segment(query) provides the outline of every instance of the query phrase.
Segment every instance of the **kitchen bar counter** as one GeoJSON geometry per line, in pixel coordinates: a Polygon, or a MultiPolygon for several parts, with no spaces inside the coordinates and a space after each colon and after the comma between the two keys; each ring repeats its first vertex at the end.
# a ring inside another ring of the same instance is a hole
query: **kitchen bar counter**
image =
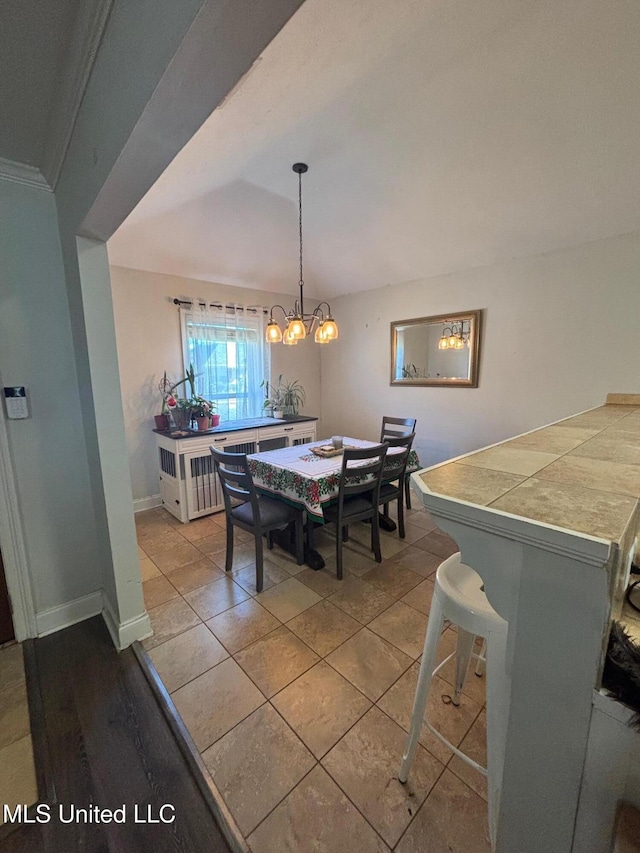
{"type": "MultiPolygon", "coordinates": [[[[606,540],[625,550],[624,531],[635,532],[635,519],[640,491],[640,395],[608,395],[611,400],[626,399],[626,404],[608,402],[603,406],[434,467],[419,473],[429,492],[487,507],[531,521],[606,540]]],[[[631,634],[640,641],[640,614],[623,605],[623,594],[628,579],[622,570],[621,577],[613,577],[612,617],[621,619],[631,634]]],[[[620,561],[612,561],[609,570],[616,574],[620,561]]]]}
{"type": "Polygon", "coordinates": [[[593,751],[592,711],[600,680],[611,620],[620,617],[638,530],[640,486],[640,395],[609,395],[606,405],[413,474],[411,484],[438,524],[456,540],[464,560],[481,574],[490,603],[509,623],[505,652],[505,695],[496,717],[488,720],[489,762],[494,764],[492,804],[498,819],[496,849],[500,853],[595,853],[606,848],[606,832],[599,847],[593,836],[594,816],[603,803],[592,799],[585,808],[583,774],[589,743],[593,751]]]}
{"type": "Polygon", "coordinates": [[[524,518],[619,543],[640,495],[640,399],[638,406],[606,405],[432,468],[421,474],[421,478],[431,492],[467,501],[524,518]]]}

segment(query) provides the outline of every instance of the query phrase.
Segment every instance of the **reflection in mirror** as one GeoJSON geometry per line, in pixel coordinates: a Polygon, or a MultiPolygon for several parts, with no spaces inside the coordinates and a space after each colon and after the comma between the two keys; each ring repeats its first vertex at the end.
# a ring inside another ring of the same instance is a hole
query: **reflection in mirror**
{"type": "Polygon", "coordinates": [[[480,325],[480,310],[461,313],[420,318],[391,323],[391,385],[417,385],[459,387],[478,387],[478,364],[480,325]]]}

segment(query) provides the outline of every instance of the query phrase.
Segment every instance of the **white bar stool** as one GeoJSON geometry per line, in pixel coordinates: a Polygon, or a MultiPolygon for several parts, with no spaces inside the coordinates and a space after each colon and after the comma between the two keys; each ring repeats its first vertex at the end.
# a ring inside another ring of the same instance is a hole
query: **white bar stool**
{"type": "Polygon", "coordinates": [[[408,738],[399,774],[399,781],[406,782],[416,751],[421,730],[423,724],[459,758],[489,778],[489,824],[491,839],[494,844],[499,789],[492,777],[492,751],[489,747],[488,769],[481,766],[456,747],[429,722],[425,715],[428,694],[433,676],[455,655],[456,669],[453,704],[457,706],[472,655],[483,663],[485,650],[487,658],[487,706],[488,740],[491,740],[495,717],[491,717],[493,707],[503,705],[502,689],[505,680],[499,676],[504,669],[504,650],[508,624],[490,605],[484,592],[482,579],[472,568],[461,562],[459,551],[444,561],[436,572],[435,590],[430,611],[408,738]],[[457,625],[457,649],[434,669],[438,645],[445,619],[457,625]],[[475,636],[484,638],[483,649],[480,655],[472,653],[475,636]],[[492,672],[498,676],[491,677],[492,672]]]}

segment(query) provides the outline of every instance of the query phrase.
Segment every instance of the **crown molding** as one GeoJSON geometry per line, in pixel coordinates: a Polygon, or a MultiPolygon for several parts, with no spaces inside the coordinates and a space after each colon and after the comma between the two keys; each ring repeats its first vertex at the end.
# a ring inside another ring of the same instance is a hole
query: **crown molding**
{"type": "Polygon", "coordinates": [[[55,96],[55,103],[47,132],[42,172],[51,187],[55,189],[61,172],[86,88],[99,48],[114,0],[84,0],[79,5],[78,12],[72,31],[65,61],[60,70],[58,84],[55,96]]]}
{"type": "Polygon", "coordinates": [[[0,179],[51,192],[52,187],[41,172],[37,167],[21,163],[0,157],[0,179]]]}

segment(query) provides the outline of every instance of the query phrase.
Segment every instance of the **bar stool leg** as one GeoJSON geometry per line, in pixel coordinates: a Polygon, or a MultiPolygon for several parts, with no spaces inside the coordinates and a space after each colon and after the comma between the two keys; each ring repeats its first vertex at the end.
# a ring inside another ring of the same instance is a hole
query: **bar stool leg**
{"type": "MultiPolygon", "coordinates": [[[[476,664],[475,671],[476,676],[482,677],[485,671],[485,660],[478,659],[476,664]]],[[[480,653],[480,658],[486,659],[487,642],[484,638],[480,653]]]]}
{"type": "Polygon", "coordinates": [[[506,671],[506,647],[507,633],[490,633],[486,639],[487,649],[486,661],[487,717],[488,820],[492,848],[495,849],[504,762],[509,699],[509,677],[506,671]]]}
{"type": "Polygon", "coordinates": [[[404,784],[407,780],[408,774],[414,759],[423,722],[428,695],[436,660],[438,646],[444,621],[443,607],[435,595],[432,602],[427,627],[422,660],[420,668],[409,733],[398,778],[404,784]]]}
{"type": "Polygon", "coordinates": [[[472,650],[475,639],[474,635],[458,627],[457,632],[456,660],[455,687],[454,694],[452,698],[452,704],[459,707],[460,701],[460,697],[468,669],[472,650]]]}

